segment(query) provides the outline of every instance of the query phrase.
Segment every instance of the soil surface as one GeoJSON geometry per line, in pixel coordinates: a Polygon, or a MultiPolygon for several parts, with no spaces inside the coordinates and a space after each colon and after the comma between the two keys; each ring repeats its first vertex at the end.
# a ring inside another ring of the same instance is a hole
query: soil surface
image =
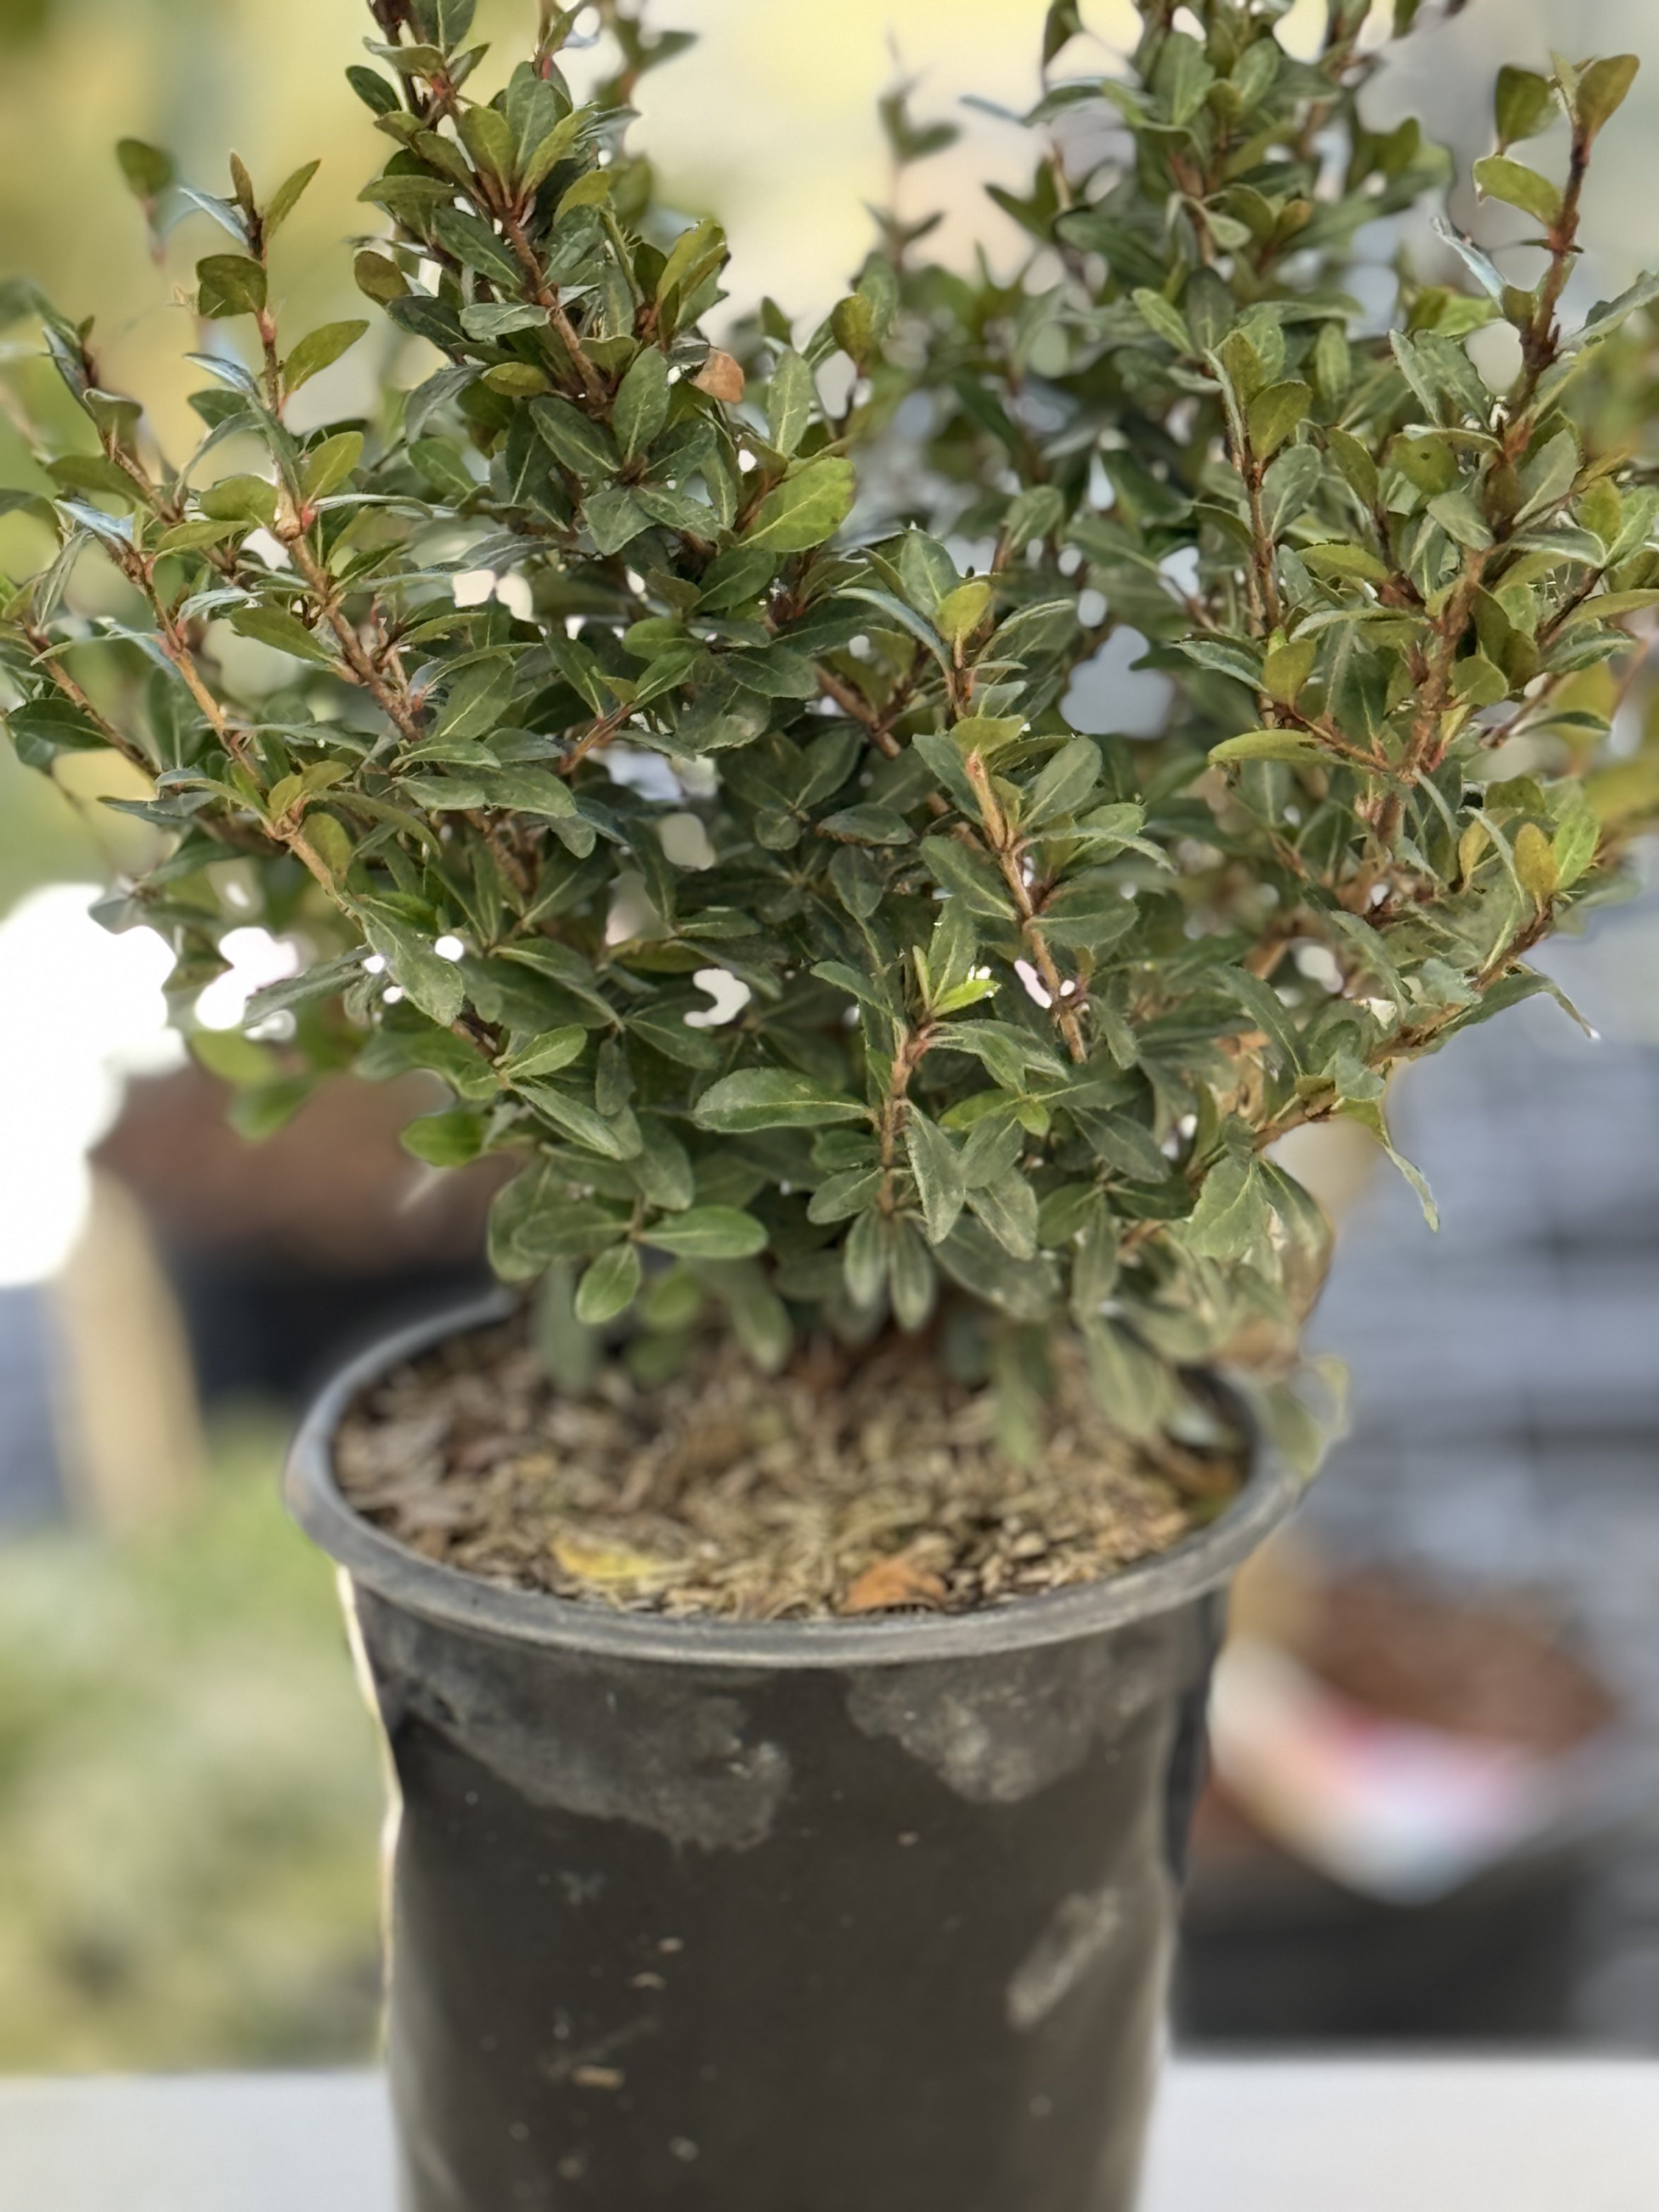
{"type": "Polygon", "coordinates": [[[1079,1348],[1054,1345],[1050,1436],[1035,1466],[1019,1468],[996,1447],[991,1395],[952,1382],[915,1342],[890,1344],[854,1359],[817,1346],[780,1376],[763,1376],[729,1342],[711,1340],[673,1381],[643,1389],[617,1364],[585,1400],[557,1395],[518,1322],[452,1340],[371,1385],[347,1414],[336,1440],[336,1473],[348,1500],[374,1523],[425,1556],[501,1584],[667,1615],[763,1620],[921,1609],[956,1613],[1096,1579],[1169,1547],[1218,1512],[1239,1487],[1239,1461],[1161,1445],[1155,1462],[1104,1426],[1079,1348]]]}

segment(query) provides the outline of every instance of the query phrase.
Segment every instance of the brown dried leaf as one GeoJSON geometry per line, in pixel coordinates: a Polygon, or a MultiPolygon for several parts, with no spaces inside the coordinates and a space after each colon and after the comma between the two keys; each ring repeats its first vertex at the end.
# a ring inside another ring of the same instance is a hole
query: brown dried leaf
{"type": "Polygon", "coordinates": [[[841,1609],[844,1613],[855,1614],[907,1606],[936,1607],[943,1602],[948,1592],[939,1576],[921,1566],[908,1554],[900,1553],[878,1561],[856,1577],[845,1594],[841,1609]]]}
{"type": "Polygon", "coordinates": [[[736,359],[720,349],[711,350],[702,369],[693,380],[694,386],[720,401],[734,404],[742,400],[745,389],[745,374],[736,359]]]}

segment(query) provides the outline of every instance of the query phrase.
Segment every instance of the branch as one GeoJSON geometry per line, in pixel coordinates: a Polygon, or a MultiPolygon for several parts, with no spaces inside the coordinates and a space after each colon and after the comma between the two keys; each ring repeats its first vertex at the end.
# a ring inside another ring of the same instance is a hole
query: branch
{"type": "Polygon", "coordinates": [[[968,755],[963,766],[979,803],[986,836],[1017,909],[1033,963],[1050,1000],[1053,1015],[1073,1063],[1083,1064],[1088,1055],[1075,997],[1077,987],[1062,978],[1041,929],[1037,911],[1024,875],[1021,850],[992,787],[990,776],[981,757],[976,750],[968,755]]]}

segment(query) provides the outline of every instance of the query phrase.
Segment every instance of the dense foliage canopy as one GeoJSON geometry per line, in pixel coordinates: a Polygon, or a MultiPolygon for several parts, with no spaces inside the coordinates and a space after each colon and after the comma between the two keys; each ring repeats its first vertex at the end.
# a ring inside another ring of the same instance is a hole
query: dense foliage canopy
{"type": "MultiPolygon", "coordinates": [[[[474,0],[374,0],[371,63],[350,72],[390,156],[362,197],[378,223],[355,264],[378,321],[283,327],[281,227],[311,172],[263,191],[234,159],[228,198],[183,185],[165,153],[129,140],[120,160],[154,231],[205,215],[221,234],[196,267],[201,443],[180,465],[158,453],[137,402],[102,388],[92,331],[17,284],[5,306],[40,323],[82,427],[41,444],[39,488],[10,495],[57,537],[41,574],[9,589],[0,632],[12,740],[29,763],[114,746],[154,784],[135,808],[174,842],[108,916],[169,935],[183,1016],[250,919],[301,942],[308,964],[252,1003],[250,1040],[202,1037],[203,1056],[242,1083],[241,1126],[270,1128],[326,1071],[434,1070],[454,1103],[411,1125],[410,1150],[441,1168],[505,1149],[522,1163],[494,1207],[492,1256],[508,1280],[546,1279],[550,1343],[574,1378],[599,1328],[631,1312],[641,1372],[665,1371],[701,1316],[721,1313],[763,1360],[821,1322],[851,1338],[939,1325],[953,1358],[1000,1370],[1016,1427],[1048,1330],[1085,1333],[1106,1408],[1133,1432],[1177,1418],[1180,1370],[1222,1358],[1255,1371],[1283,1428],[1302,1425],[1283,1380],[1326,1257],[1326,1221],[1270,1148],[1299,1123],[1348,1115],[1380,1135],[1389,1070],[1544,985],[1525,955],[1589,896],[1659,793],[1659,761],[1609,742],[1659,574],[1655,495],[1625,441],[1644,422],[1654,279],[1580,319],[1563,316],[1590,150],[1635,72],[1629,57],[1503,72],[1479,188],[1536,226],[1502,267],[1443,222],[1427,231],[1450,167],[1411,120],[1380,134],[1362,119],[1369,0],[1333,0],[1319,58],[1292,59],[1275,34],[1286,0],[1139,0],[1143,35],[1128,66],[1103,77],[1073,0],[1049,9],[1030,193],[995,192],[1026,248],[957,270],[928,261],[929,222],[892,207],[853,290],[814,328],[769,303],[710,343],[727,252],[719,224],[672,216],[627,133],[635,82],[681,46],[614,1],[544,15],[533,50],[506,75],[469,39],[474,0]],[[1172,690],[1162,728],[1132,737],[1071,720],[1128,631],[1172,690]],[[379,349],[379,407],[301,434],[285,421],[291,395],[356,347],[379,349]],[[125,580],[119,613],[79,611],[83,559],[125,580]],[[1513,150],[1553,131],[1566,151],[1560,185],[1513,150]],[[573,33],[599,22],[615,58],[604,81],[573,33]],[[1387,219],[1416,222],[1389,268],[1387,219]]],[[[884,103],[899,184],[953,134],[884,103]]]]}

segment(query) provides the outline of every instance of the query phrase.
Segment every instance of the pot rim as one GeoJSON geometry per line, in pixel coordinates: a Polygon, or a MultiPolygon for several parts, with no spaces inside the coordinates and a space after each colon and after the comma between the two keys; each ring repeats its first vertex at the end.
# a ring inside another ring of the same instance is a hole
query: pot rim
{"type": "Polygon", "coordinates": [[[287,1461],[283,1487],[289,1510],[304,1531],[357,1583],[404,1609],[447,1625],[497,1639],[578,1650],[608,1658],[774,1671],[895,1665],[988,1655],[1083,1639],[1183,1606],[1227,1583],[1249,1554],[1291,1515],[1306,1486],[1261,1439],[1242,1492],[1216,1521],[1167,1550],[1106,1578],[959,1614],[738,1623],[715,1619],[672,1619],[503,1586],[424,1557],[374,1527],[348,1504],[332,1473],[332,1437],[352,1400],[379,1376],[447,1337],[466,1334],[506,1317],[517,1303],[500,1291],[440,1312],[380,1340],[343,1367],[321,1390],[301,1420],[287,1461]]]}

